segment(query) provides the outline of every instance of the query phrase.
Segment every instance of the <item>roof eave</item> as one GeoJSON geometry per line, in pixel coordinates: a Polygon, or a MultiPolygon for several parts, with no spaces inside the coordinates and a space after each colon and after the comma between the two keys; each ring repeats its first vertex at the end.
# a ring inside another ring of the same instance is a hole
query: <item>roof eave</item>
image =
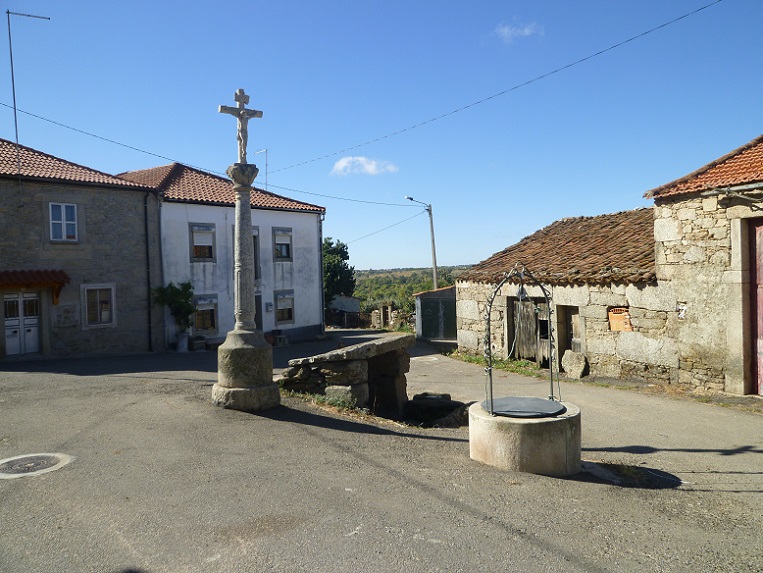
{"type": "Polygon", "coordinates": [[[34,182],[66,184],[90,187],[96,187],[126,190],[130,191],[151,192],[156,193],[155,189],[151,187],[132,183],[126,181],[124,185],[120,184],[100,182],[81,181],[62,178],[41,177],[37,176],[8,174],[0,174],[0,179],[15,180],[34,182]]]}

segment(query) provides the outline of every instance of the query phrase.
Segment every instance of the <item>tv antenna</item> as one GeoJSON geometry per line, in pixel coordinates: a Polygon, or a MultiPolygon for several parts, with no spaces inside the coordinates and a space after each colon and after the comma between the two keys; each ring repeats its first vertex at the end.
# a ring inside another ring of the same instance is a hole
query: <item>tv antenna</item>
{"type": "Polygon", "coordinates": [[[19,16],[39,19],[50,20],[49,17],[12,12],[9,10],[6,10],[9,42],[10,64],[11,80],[12,88],[15,135],[15,139],[17,154],[17,171],[20,177],[21,174],[18,125],[16,94],[14,69],[11,27],[11,16],[19,16]]]}

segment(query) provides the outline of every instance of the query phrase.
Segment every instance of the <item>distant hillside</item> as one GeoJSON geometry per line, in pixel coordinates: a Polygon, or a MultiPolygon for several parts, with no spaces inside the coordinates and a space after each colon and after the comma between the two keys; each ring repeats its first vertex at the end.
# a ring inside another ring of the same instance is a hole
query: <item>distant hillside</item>
{"type": "MultiPolygon", "coordinates": [[[[356,287],[353,295],[361,300],[361,307],[364,312],[368,312],[379,307],[381,303],[392,302],[396,308],[408,313],[412,313],[416,307],[412,294],[432,289],[432,269],[428,268],[407,268],[355,270],[356,287]]],[[[448,286],[453,284],[458,275],[469,269],[471,265],[438,267],[438,287],[448,286]]]]}
{"type": "MultiPolygon", "coordinates": [[[[355,277],[369,277],[381,275],[398,276],[409,276],[413,274],[428,273],[431,278],[432,267],[425,267],[423,268],[404,268],[382,269],[355,270],[355,277]]],[[[471,268],[474,265],[458,265],[456,266],[438,266],[438,283],[439,281],[439,275],[445,273],[449,274],[455,278],[460,274],[471,268]]]]}

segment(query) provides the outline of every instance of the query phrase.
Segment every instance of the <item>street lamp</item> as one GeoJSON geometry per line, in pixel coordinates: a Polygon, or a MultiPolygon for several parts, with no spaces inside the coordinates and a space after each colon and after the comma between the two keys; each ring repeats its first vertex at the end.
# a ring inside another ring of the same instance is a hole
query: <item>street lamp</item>
{"type": "Polygon", "coordinates": [[[424,205],[429,216],[431,237],[432,257],[433,290],[438,288],[437,267],[436,256],[435,239],[431,204],[427,204],[417,200],[410,196],[405,196],[405,199],[424,205]]]}

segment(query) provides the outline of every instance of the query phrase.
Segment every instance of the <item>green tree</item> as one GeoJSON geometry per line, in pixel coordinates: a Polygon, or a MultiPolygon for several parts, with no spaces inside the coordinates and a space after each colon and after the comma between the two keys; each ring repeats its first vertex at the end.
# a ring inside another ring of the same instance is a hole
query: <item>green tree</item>
{"type": "Polygon", "coordinates": [[[184,331],[190,327],[191,323],[191,316],[195,311],[195,306],[193,302],[193,287],[191,282],[187,281],[176,285],[172,282],[165,286],[158,287],[152,290],[155,303],[167,306],[179,330],[184,331]]]}
{"type": "Polygon", "coordinates": [[[330,237],[325,237],[322,244],[323,256],[324,302],[326,308],[335,295],[353,296],[356,284],[354,268],[348,264],[349,259],[348,246],[339,240],[335,241],[330,237]]]}

